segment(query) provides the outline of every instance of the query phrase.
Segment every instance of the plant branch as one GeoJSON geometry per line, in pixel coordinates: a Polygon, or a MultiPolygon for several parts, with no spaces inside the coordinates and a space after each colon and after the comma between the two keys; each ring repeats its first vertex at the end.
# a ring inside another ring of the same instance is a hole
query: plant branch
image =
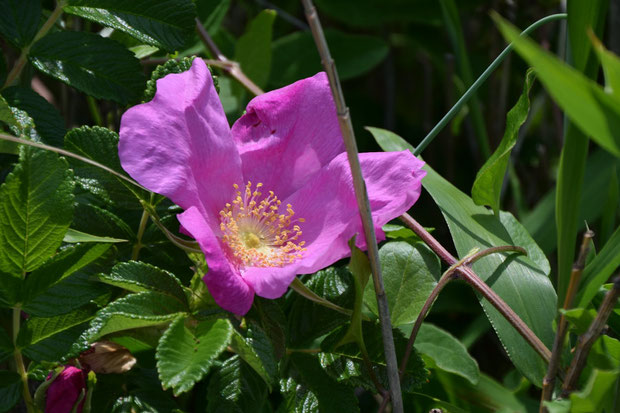
{"type": "MultiPolygon", "coordinates": [[[[544,413],[548,411],[544,405],[544,401],[550,401],[555,387],[555,380],[558,370],[564,341],[567,331],[567,322],[564,314],[561,314],[552,350],[551,358],[548,367],[547,373],[544,378],[543,382],[539,412],[544,413]]],[[[590,243],[594,235],[593,231],[587,229],[583,236],[579,254],[577,260],[573,266],[563,308],[568,311],[571,308],[584,267],[586,258],[589,251],[590,243]]]]}
{"type": "Polygon", "coordinates": [[[307,20],[309,24],[320,56],[327,75],[336,106],[340,127],[343,137],[352,174],[356,198],[362,221],[377,300],[388,375],[389,390],[392,401],[392,405],[394,413],[402,413],[403,409],[400,382],[398,375],[397,362],[388,305],[382,278],[375,232],[366,188],[361,171],[357,147],[350,116],[342,91],[334,62],[332,58],[316,11],[311,0],[302,0],[307,20]]]}
{"type": "Polygon", "coordinates": [[[264,92],[261,88],[256,85],[252,80],[248,78],[242,70],[238,62],[230,61],[219,49],[211,37],[198,18],[196,18],[196,30],[201,40],[214,57],[217,60],[211,60],[205,59],[206,62],[222,69],[244,86],[248,90],[256,96],[263,94],[264,92]]]}
{"type": "Polygon", "coordinates": [[[31,43],[23,48],[19,57],[15,64],[8,75],[4,84],[1,89],[3,89],[13,84],[14,81],[20,76],[22,71],[25,66],[31,46],[44,36],[45,36],[62,14],[63,8],[66,4],[66,0],[59,0],[55,8],[43,25],[35,35],[31,43]]]}
{"type": "Polygon", "coordinates": [[[20,330],[21,312],[20,306],[13,308],[13,318],[12,322],[13,326],[13,342],[14,350],[13,350],[16,367],[17,372],[20,376],[23,388],[23,397],[26,407],[28,413],[34,413],[35,411],[32,397],[30,393],[28,382],[28,378],[20,348],[17,346],[17,338],[20,330]]]}
{"type": "Polygon", "coordinates": [[[607,292],[596,317],[590,326],[587,332],[580,336],[575,350],[573,359],[566,374],[566,378],[562,387],[562,397],[566,397],[573,391],[577,384],[577,381],[586,363],[587,357],[592,346],[603,330],[610,315],[613,310],[620,295],[620,275],[615,277],[612,288],[607,292]]]}
{"type": "MultiPolygon", "coordinates": [[[[460,112],[462,107],[473,97],[479,88],[497,68],[511,51],[513,47],[512,43],[507,46],[469,88],[465,93],[433,128],[427,135],[416,147],[414,151],[414,155],[419,155],[455,116],[460,112]]],[[[524,36],[541,26],[549,22],[566,18],[568,14],[560,13],[547,16],[537,21],[524,30],[520,35],[524,36]]]]}

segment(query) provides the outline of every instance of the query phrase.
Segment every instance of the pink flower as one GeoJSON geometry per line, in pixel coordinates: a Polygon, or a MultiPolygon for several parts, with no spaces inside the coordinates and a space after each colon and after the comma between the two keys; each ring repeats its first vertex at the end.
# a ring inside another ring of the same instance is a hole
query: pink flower
{"type": "MultiPolygon", "coordinates": [[[[216,302],[224,309],[242,315],[250,309],[255,294],[272,299],[282,296],[297,274],[314,273],[351,253],[347,243],[353,235],[363,232],[344,146],[326,75],[322,73],[257,97],[248,104],[246,113],[230,128],[207,67],[201,59],[195,59],[190,71],[170,75],[157,81],[157,93],[152,101],[129,109],[123,116],[121,122],[119,153],[122,166],[131,176],[148,189],[166,196],[185,210],[178,218],[184,232],[196,239],[205,255],[209,270],[204,279],[216,302]]],[[[423,163],[407,151],[384,153],[362,153],[360,157],[378,237],[383,240],[382,225],[408,210],[420,196],[423,163]]],[[[365,249],[364,236],[358,236],[357,245],[365,249]]]]}
{"type": "MultiPolygon", "coordinates": [[[[67,366],[55,379],[50,385],[46,394],[46,402],[45,413],[70,413],[86,388],[86,381],[87,373],[81,369],[71,366],[67,366]]],[[[85,399],[83,397],[76,411],[81,413],[85,399]]],[[[48,380],[52,377],[49,375],[48,380]]]]}

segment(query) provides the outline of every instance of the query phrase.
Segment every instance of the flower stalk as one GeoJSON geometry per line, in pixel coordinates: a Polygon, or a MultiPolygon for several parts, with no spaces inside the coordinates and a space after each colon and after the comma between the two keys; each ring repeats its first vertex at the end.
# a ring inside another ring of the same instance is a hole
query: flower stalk
{"type": "Polygon", "coordinates": [[[403,405],[395,349],[387,299],[383,285],[376,238],[366,186],[362,175],[358,152],[348,107],[346,105],[334,61],[331,56],[316,10],[311,0],[302,0],[306,16],[324,67],[327,74],[337,110],[338,118],[352,174],[356,198],[363,225],[377,301],[386,361],[389,387],[389,394],[392,400],[392,408],[395,413],[403,413],[403,405]]]}
{"type": "Polygon", "coordinates": [[[13,308],[13,316],[12,320],[13,328],[13,340],[14,350],[13,350],[17,373],[18,373],[21,379],[23,388],[22,393],[25,405],[28,413],[35,413],[34,405],[32,397],[30,393],[28,382],[28,378],[23,358],[20,350],[17,345],[17,338],[20,330],[21,312],[21,308],[18,306],[13,308]]]}

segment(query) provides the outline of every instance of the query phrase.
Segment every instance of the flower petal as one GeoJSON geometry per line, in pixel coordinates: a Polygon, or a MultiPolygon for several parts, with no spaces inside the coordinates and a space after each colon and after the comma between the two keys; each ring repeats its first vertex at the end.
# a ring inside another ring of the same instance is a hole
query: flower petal
{"type": "Polygon", "coordinates": [[[258,296],[270,299],[275,299],[281,297],[295,278],[297,271],[297,265],[291,265],[283,267],[249,267],[242,271],[242,277],[254,290],[258,296]]]}
{"type": "Polygon", "coordinates": [[[217,239],[198,208],[191,207],[176,217],[183,227],[199,244],[205,256],[209,269],[203,279],[217,304],[226,310],[242,316],[247,313],[252,305],[254,294],[252,287],[245,282],[237,270],[232,266],[217,239]]]}
{"type": "MultiPolygon", "coordinates": [[[[295,211],[295,216],[306,219],[304,223],[300,224],[303,234],[301,238],[306,242],[304,257],[298,262],[298,273],[313,273],[350,254],[348,242],[355,234],[359,234],[356,244],[361,248],[366,248],[361,219],[359,214],[349,165],[345,153],[337,157],[318,173],[311,181],[283,203],[290,203],[295,211]]],[[[382,240],[384,236],[381,227],[390,220],[407,211],[419,197],[421,190],[421,180],[425,173],[421,168],[424,163],[416,158],[408,151],[396,152],[366,153],[360,154],[360,161],[368,192],[377,237],[382,240]]]]}
{"type": "Polygon", "coordinates": [[[218,217],[218,212],[233,195],[233,183],[241,183],[241,165],[239,155],[230,135],[230,129],[208,69],[203,61],[197,58],[189,71],[178,74],[171,74],[157,81],[157,93],[151,102],[132,107],[122,116],[120,133],[119,154],[122,166],[131,176],[148,189],[166,196],[184,209],[194,206],[204,208],[209,217],[218,217]]]}
{"type": "Polygon", "coordinates": [[[255,98],[248,104],[246,113],[233,125],[232,134],[241,155],[244,181],[262,182],[265,189],[274,191],[280,199],[284,199],[306,183],[324,166],[340,153],[344,152],[344,147],[337,117],[336,110],[325,73],[321,72],[313,77],[301,80],[283,88],[266,93],[255,98]]]}

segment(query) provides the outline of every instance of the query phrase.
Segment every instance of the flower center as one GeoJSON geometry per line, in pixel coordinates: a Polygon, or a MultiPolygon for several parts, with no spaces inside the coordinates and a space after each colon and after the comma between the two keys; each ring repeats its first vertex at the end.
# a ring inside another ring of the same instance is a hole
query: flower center
{"type": "Polygon", "coordinates": [[[304,223],[304,218],[293,219],[294,213],[291,205],[287,204],[285,213],[280,213],[281,202],[271,190],[266,198],[258,191],[263,185],[259,182],[252,191],[252,183],[248,182],[243,193],[235,183],[236,197],[220,211],[220,228],[222,232],[222,240],[229,246],[232,253],[241,266],[270,267],[280,267],[293,262],[303,255],[305,241],[299,241],[302,231],[297,223],[304,223]]]}

